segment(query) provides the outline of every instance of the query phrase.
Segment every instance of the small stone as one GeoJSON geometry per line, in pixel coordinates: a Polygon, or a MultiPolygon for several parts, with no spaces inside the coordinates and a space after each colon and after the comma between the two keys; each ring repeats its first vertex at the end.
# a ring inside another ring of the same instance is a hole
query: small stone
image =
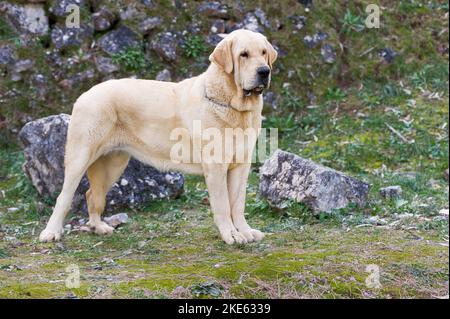
{"type": "Polygon", "coordinates": [[[302,16],[295,15],[290,17],[289,18],[289,19],[292,23],[294,27],[296,30],[300,30],[304,28],[306,25],[306,17],[302,16]]]}
{"type": "Polygon", "coordinates": [[[6,44],[7,45],[0,45],[0,65],[10,66],[17,58],[16,52],[14,48],[10,45],[6,44]]]}
{"type": "Polygon", "coordinates": [[[138,47],[142,46],[141,38],[132,30],[125,26],[120,26],[119,28],[109,32],[103,36],[98,40],[98,44],[101,49],[105,52],[112,55],[119,53],[129,48],[138,47]]]}
{"type": "Polygon", "coordinates": [[[151,31],[160,26],[164,21],[162,18],[158,17],[153,17],[143,20],[139,25],[139,30],[142,34],[146,35],[150,33],[150,31],[151,31]]]}
{"type": "Polygon", "coordinates": [[[271,205],[278,208],[283,208],[285,202],[291,200],[304,203],[310,207],[314,212],[329,212],[334,209],[346,208],[351,203],[361,206],[365,205],[370,185],[332,169],[313,162],[291,153],[280,150],[277,150],[263,165],[260,169],[260,179],[259,190],[261,195],[266,198],[271,205]]]}
{"type": "Polygon", "coordinates": [[[122,178],[120,182],[120,185],[123,186],[127,186],[129,184],[127,180],[123,178],[122,178]]]}
{"type": "Polygon", "coordinates": [[[128,222],[129,217],[128,216],[126,213],[118,213],[120,214],[116,214],[109,217],[105,217],[104,220],[106,223],[112,227],[116,228],[120,225],[128,222]]]}
{"type": "Polygon", "coordinates": [[[449,169],[446,169],[443,173],[445,180],[449,181],[449,169]]]}
{"type": "Polygon", "coordinates": [[[177,58],[177,53],[178,41],[177,37],[174,33],[170,32],[163,32],[158,34],[150,44],[150,46],[160,57],[168,62],[174,62],[177,58]]]}
{"type": "Polygon", "coordinates": [[[28,59],[24,60],[20,60],[15,63],[13,67],[13,72],[20,73],[27,71],[33,68],[34,67],[34,63],[32,60],[28,59]]]}
{"type": "Polygon", "coordinates": [[[69,28],[63,25],[56,25],[52,28],[51,37],[52,42],[57,49],[61,49],[69,47],[78,47],[85,43],[88,47],[93,38],[93,28],[89,25],[85,24],[81,24],[79,28],[69,28]]]}
{"type": "Polygon", "coordinates": [[[115,14],[108,9],[106,8],[101,8],[100,10],[92,14],[92,18],[95,32],[96,31],[105,31],[110,29],[114,24],[116,20],[116,18],[115,14]]]}
{"type": "Polygon", "coordinates": [[[390,186],[382,188],[379,191],[381,196],[386,199],[393,199],[400,198],[401,194],[402,194],[402,190],[401,186],[395,185],[397,186],[390,186]]]}
{"type": "Polygon", "coordinates": [[[210,31],[214,34],[218,34],[225,33],[225,29],[226,25],[225,26],[225,21],[221,19],[217,20],[216,20],[212,23],[210,31]]]}
{"type": "Polygon", "coordinates": [[[98,71],[103,74],[110,74],[119,70],[119,66],[115,64],[111,58],[100,56],[99,56],[95,58],[95,64],[98,71]]]}
{"type": "Polygon", "coordinates": [[[311,49],[315,47],[322,42],[328,38],[328,34],[324,32],[320,31],[319,32],[311,36],[309,35],[305,36],[303,40],[307,47],[311,49]]]}
{"type": "Polygon", "coordinates": [[[49,12],[53,14],[54,16],[62,18],[66,18],[68,14],[71,11],[68,11],[69,6],[71,6],[75,5],[79,7],[85,6],[86,4],[86,0],[55,0],[57,1],[53,1],[53,2],[49,9],[49,12]]]}
{"type": "Polygon", "coordinates": [[[11,208],[7,208],[7,212],[10,213],[11,213],[15,212],[19,210],[19,208],[15,207],[9,207],[11,208]]]}
{"type": "Polygon", "coordinates": [[[395,58],[399,55],[398,52],[395,51],[390,48],[384,48],[379,52],[379,56],[386,62],[388,63],[392,63],[395,58]]]}
{"type": "Polygon", "coordinates": [[[323,44],[321,48],[321,53],[323,60],[327,63],[331,64],[335,62],[336,60],[336,52],[333,46],[329,44],[323,44]]]}
{"type": "Polygon", "coordinates": [[[229,19],[230,15],[228,11],[228,7],[216,1],[208,2],[210,1],[203,1],[197,8],[197,12],[203,16],[214,18],[229,19]]]}
{"type": "Polygon", "coordinates": [[[443,209],[439,211],[439,215],[446,217],[448,220],[449,214],[449,209],[443,209]]]}
{"type": "Polygon", "coordinates": [[[168,82],[172,81],[172,79],[170,71],[167,69],[163,69],[165,70],[160,71],[156,76],[155,80],[160,81],[164,81],[168,82]]]}

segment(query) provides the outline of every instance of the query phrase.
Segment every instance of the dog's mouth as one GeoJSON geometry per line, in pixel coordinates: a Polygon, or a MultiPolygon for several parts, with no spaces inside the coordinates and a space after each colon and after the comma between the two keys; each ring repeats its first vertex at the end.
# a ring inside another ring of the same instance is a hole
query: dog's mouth
{"type": "Polygon", "coordinates": [[[244,96],[248,97],[252,95],[259,95],[264,91],[265,87],[264,85],[260,85],[256,87],[251,89],[243,89],[244,96]]]}

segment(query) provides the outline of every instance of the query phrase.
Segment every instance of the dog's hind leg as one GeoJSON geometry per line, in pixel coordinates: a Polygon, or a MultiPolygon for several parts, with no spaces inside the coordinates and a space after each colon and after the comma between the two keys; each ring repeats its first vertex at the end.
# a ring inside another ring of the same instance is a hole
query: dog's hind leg
{"type": "Polygon", "coordinates": [[[66,163],[64,181],[62,191],[58,197],[52,214],[45,229],[41,233],[39,238],[41,242],[57,241],[62,237],[63,227],[64,220],[70,208],[74,194],[85,172],[90,161],[90,157],[92,156],[90,149],[87,147],[81,148],[74,152],[66,152],[66,163]],[[68,156],[71,160],[67,160],[68,156]]]}
{"type": "Polygon", "coordinates": [[[86,193],[87,205],[88,203],[89,220],[88,224],[96,233],[101,235],[113,233],[113,228],[101,220],[101,215],[105,209],[106,194],[117,179],[121,176],[127,165],[130,157],[128,153],[120,151],[115,151],[102,156],[99,158],[88,168],[87,173],[90,185],[90,189],[86,193]]]}

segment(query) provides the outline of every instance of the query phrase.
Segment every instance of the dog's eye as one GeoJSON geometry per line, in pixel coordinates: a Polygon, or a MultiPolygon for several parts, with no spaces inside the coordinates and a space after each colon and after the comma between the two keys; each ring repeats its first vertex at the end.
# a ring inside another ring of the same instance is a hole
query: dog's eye
{"type": "Polygon", "coordinates": [[[248,58],[248,52],[244,52],[246,51],[243,52],[239,55],[244,58],[248,58]]]}
{"type": "Polygon", "coordinates": [[[266,55],[266,50],[263,50],[262,53],[262,55],[266,55]]]}

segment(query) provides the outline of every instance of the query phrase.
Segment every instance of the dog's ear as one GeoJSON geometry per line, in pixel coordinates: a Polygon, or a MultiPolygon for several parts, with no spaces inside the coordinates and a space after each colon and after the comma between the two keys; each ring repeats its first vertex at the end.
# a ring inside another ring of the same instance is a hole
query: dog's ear
{"type": "Polygon", "coordinates": [[[232,41],[229,39],[225,39],[221,40],[212,53],[209,57],[209,60],[214,63],[221,67],[226,73],[230,74],[233,70],[233,66],[232,49],[231,50],[232,45],[232,41]]]}
{"type": "Polygon", "coordinates": [[[272,70],[272,66],[275,61],[276,61],[278,54],[276,50],[273,47],[267,39],[266,41],[267,45],[268,61],[269,66],[272,70]]]}

